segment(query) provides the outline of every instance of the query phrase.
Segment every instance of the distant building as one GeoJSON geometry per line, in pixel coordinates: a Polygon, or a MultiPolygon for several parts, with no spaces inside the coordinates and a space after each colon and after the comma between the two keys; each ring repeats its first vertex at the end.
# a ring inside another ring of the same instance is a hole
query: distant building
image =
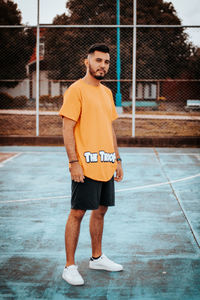
{"type": "MultiPolygon", "coordinates": [[[[159,96],[159,89],[158,91],[159,86],[157,82],[153,82],[143,81],[138,80],[136,86],[136,100],[156,100],[159,96]]],[[[129,99],[132,99],[132,88],[130,88],[129,93],[129,99]]]]}
{"type": "MultiPolygon", "coordinates": [[[[48,79],[48,73],[44,57],[45,57],[45,44],[44,39],[45,29],[40,29],[40,41],[39,50],[40,72],[40,96],[47,95],[51,97],[58,96],[63,94],[66,88],[60,81],[57,81],[48,79]]],[[[13,97],[23,95],[30,99],[36,99],[36,46],[33,52],[27,65],[26,66],[26,70],[27,78],[19,82],[18,85],[13,88],[1,88],[1,92],[7,93],[13,97]]]]}

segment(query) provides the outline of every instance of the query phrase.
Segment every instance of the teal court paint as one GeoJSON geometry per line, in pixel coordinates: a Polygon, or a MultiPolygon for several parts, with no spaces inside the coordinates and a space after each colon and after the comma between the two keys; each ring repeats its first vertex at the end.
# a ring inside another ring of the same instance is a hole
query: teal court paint
{"type": "Polygon", "coordinates": [[[200,156],[200,149],[150,148],[120,148],[125,174],[123,182],[116,184],[116,206],[108,211],[105,221],[103,243],[103,248],[106,255],[124,266],[124,271],[119,273],[89,270],[88,263],[91,254],[90,247],[89,222],[90,212],[88,211],[82,222],[80,237],[76,255],[77,263],[86,284],[82,287],[72,287],[62,280],[61,275],[65,262],[64,237],[65,224],[70,207],[70,177],[67,164],[67,157],[64,147],[0,147],[0,151],[4,153],[16,153],[16,155],[0,164],[1,180],[0,219],[0,299],[124,299],[144,300],[148,299],[169,300],[175,299],[186,300],[200,299],[200,156]]]}

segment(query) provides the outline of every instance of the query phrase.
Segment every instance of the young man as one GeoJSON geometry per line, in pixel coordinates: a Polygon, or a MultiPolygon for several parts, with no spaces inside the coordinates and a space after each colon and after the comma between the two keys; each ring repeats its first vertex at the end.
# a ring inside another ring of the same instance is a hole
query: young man
{"type": "Polygon", "coordinates": [[[92,256],[89,263],[89,268],[94,269],[112,271],[121,271],[123,267],[108,259],[102,252],[102,240],[104,217],[109,206],[114,206],[114,181],[121,181],[123,177],[123,172],[121,164],[121,159],[118,151],[116,138],[112,123],[118,116],[114,104],[111,90],[104,86],[100,82],[108,72],[110,60],[109,48],[103,44],[95,44],[90,47],[85,64],[87,69],[85,77],[72,84],[66,91],[64,95],[64,103],[59,113],[63,118],[63,132],[64,142],[69,160],[69,166],[72,182],[72,186],[71,209],[66,226],[65,235],[65,240],[66,256],[67,262],[62,275],[63,279],[73,285],[80,285],[84,284],[84,280],[78,271],[74,258],[79,236],[81,221],[87,209],[92,211],[90,221],[90,230],[92,250],[92,256]]]}

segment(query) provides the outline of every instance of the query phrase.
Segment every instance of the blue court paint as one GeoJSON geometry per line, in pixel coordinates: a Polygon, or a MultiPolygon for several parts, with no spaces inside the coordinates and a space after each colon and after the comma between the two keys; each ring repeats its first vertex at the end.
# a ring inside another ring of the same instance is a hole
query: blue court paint
{"type": "Polygon", "coordinates": [[[200,149],[180,149],[120,148],[125,173],[124,182],[116,184],[116,190],[141,186],[140,189],[116,193],[116,207],[110,208],[105,219],[103,246],[105,254],[123,265],[125,271],[118,273],[111,273],[104,271],[88,270],[88,261],[91,254],[89,230],[88,231],[90,212],[87,212],[82,222],[80,238],[76,256],[79,269],[85,280],[85,287],[72,287],[62,280],[61,275],[65,263],[64,236],[65,224],[70,207],[70,198],[61,197],[70,194],[70,177],[68,172],[67,159],[64,147],[0,147],[1,152],[20,152],[21,154],[12,160],[4,163],[0,169],[1,175],[0,224],[1,237],[0,242],[0,299],[129,299],[144,300],[148,299],[169,300],[175,299],[186,300],[199,299],[200,291],[200,250],[188,224],[187,218],[195,231],[195,235],[198,241],[200,234],[200,213],[199,196],[200,176],[184,181],[165,185],[143,188],[149,184],[156,184],[186,177],[200,173],[200,149]],[[5,203],[9,200],[38,199],[42,200],[5,203]]]}

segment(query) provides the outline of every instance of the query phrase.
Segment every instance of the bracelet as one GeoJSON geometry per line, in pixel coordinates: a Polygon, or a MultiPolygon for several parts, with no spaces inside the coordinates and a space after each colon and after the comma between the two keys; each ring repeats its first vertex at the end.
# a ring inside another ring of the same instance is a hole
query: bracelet
{"type": "Polygon", "coordinates": [[[116,161],[119,162],[120,161],[121,163],[122,159],[121,158],[117,158],[116,161]]]}
{"type": "Polygon", "coordinates": [[[71,161],[68,162],[71,163],[80,162],[77,160],[73,160],[71,161]]]}

